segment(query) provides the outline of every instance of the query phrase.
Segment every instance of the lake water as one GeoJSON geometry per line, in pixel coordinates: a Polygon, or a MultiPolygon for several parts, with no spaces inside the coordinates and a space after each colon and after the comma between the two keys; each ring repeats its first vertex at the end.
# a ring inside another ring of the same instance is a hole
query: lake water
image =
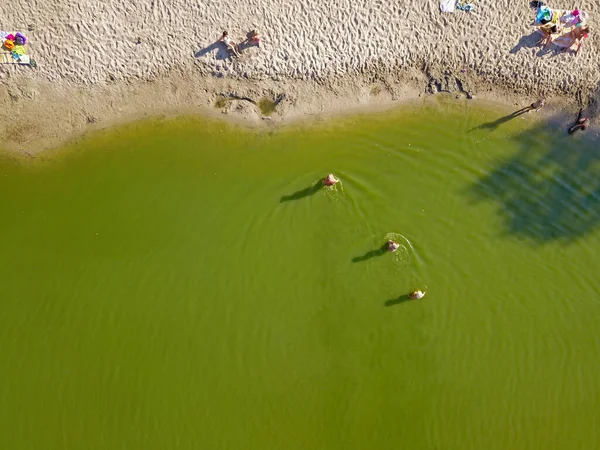
{"type": "Polygon", "coordinates": [[[256,449],[260,450],[355,449],[492,450],[600,448],[597,426],[600,418],[600,305],[597,260],[600,249],[600,149],[560,130],[550,130],[528,117],[498,122],[506,112],[482,109],[469,103],[432,100],[376,115],[364,115],[271,131],[245,129],[202,118],[160,119],[103,132],[32,161],[0,160],[0,274],[1,448],[16,450],[256,449]],[[335,189],[310,188],[330,171],[343,180],[335,189]],[[394,254],[378,251],[388,235],[396,236],[402,247],[394,254]],[[427,289],[423,300],[406,300],[411,289],[427,289]]]}

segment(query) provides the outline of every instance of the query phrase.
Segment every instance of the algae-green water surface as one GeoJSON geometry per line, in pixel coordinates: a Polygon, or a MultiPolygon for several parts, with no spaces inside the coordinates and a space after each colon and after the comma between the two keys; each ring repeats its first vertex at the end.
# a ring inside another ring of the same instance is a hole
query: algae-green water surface
{"type": "Polygon", "coordinates": [[[377,115],[365,115],[272,131],[250,131],[207,119],[179,118],[134,124],[95,135],[30,162],[5,159],[0,163],[0,288],[2,303],[0,318],[0,448],[13,450],[294,449],[455,449],[599,449],[600,304],[596,263],[600,249],[600,149],[523,117],[502,123],[503,113],[461,103],[431,102],[377,115]],[[311,186],[330,171],[343,180],[334,190],[311,186]],[[395,255],[378,251],[390,232],[402,245],[395,255]],[[409,301],[404,295],[417,287],[428,291],[423,300],[409,301]]]}

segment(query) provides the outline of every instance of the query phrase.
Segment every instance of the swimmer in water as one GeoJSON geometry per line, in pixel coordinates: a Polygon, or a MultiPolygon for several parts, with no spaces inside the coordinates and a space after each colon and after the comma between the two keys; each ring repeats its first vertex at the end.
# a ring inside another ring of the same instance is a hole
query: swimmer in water
{"type": "Polygon", "coordinates": [[[424,297],[426,293],[420,290],[417,290],[410,293],[409,296],[410,299],[420,299],[424,297]]]}
{"type": "Polygon", "coordinates": [[[395,252],[400,246],[398,243],[392,240],[388,240],[387,245],[387,250],[390,252],[395,252]]]}
{"type": "Polygon", "coordinates": [[[325,186],[332,186],[339,182],[340,180],[336,178],[335,177],[334,175],[330,173],[326,178],[322,181],[325,186]]]}

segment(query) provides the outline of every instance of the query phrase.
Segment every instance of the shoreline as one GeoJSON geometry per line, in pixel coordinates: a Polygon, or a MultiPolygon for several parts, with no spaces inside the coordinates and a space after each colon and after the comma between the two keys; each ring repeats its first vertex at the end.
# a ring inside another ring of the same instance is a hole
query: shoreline
{"type": "MultiPolygon", "coordinates": [[[[63,146],[90,133],[149,118],[200,115],[251,128],[266,129],[357,114],[382,112],[399,107],[403,104],[438,95],[454,96],[493,109],[509,110],[518,109],[536,100],[535,96],[527,98],[501,88],[487,87],[480,92],[467,92],[452,88],[431,93],[427,92],[430,81],[416,77],[406,80],[344,78],[338,83],[311,82],[295,80],[252,82],[237,80],[191,79],[185,76],[185,82],[178,75],[154,81],[138,83],[131,82],[84,89],[61,86],[57,89],[49,85],[27,84],[10,97],[14,108],[3,108],[0,115],[0,147],[4,151],[30,156],[63,146]],[[272,113],[263,115],[257,103],[263,99],[273,101],[283,94],[284,97],[272,113]],[[5,126],[12,121],[28,123],[15,127],[5,126]],[[57,115],[57,105],[67,113],[57,115]],[[170,95],[158,95],[170,89],[170,95]],[[226,98],[230,95],[244,99],[226,98]]],[[[541,119],[552,117],[555,125],[566,126],[577,113],[578,107],[572,96],[556,95],[547,98],[547,105],[535,116],[541,119]]],[[[10,86],[1,83],[0,90],[11,90],[10,86]]]]}
{"type": "MultiPolygon", "coordinates": [[[[199,3],[188,0],[158,0],[136,3],[117,0],[107,3],[82,0],[76,4],[63,0],[31,0],[18,9],[0,5],[5,30],[26,30],[31,55],[37,62],[37,68],[0,65],[0,148],[31,155],[67,143],[88,131],[151,116],[193,113],[218,117],[252,126],[264,126],[259,109],[248,100],[223,101],[230,95],[267,103],[281,100],[270,120],[272,124],[291,123],[318,115],[328,116],[396,106],[403,101],[443,91],[518,108],[528,105],[543,95],[547,100],[547,108],[577,114],[577,93],[581,92],[587,115],[597,116],[600,102],[600,66],[596,60],[600,50],[599,0],[581,0],[580,9],[589,12],[591,32],[580,55],[538,49],[536,43],[540,37],[530,25],[535,12],[525,3],[516,5],[510,0],[476,3],[474,12],[440,13],[438,0],[384,2],[353,0],[337,0],[321,4],[306,0],[249,0],[230,11],[214,0],[199,3]],[[223,45],[215,41],[226,28],[238,43],[249,29],[257,28],[264,39],[259,47],[247,47],[239,58],[230,59],[223,45]]],[[[574,7],[565,0],[555,0],[551,7],[566,9],[574,7]]]]}

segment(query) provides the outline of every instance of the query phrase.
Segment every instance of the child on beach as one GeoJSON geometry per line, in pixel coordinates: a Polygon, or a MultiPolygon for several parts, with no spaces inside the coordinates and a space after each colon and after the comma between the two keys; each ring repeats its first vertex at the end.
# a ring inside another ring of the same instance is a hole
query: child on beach
{"type": "Polygon", "coordinates": [[[261,38],[256,29],[255,29],[251,31],[247,40],[248,43],[260,47],[260,44],[261,38]]]}
{"type": "Polygon", "coordinates": [[[218,40],[224,43],[228,49],[232,51],[235,55],[239,57],[240,55],[239,48],[237,44],[230,38],[227,31],[224,31],[222,37],[218,40]]]}

